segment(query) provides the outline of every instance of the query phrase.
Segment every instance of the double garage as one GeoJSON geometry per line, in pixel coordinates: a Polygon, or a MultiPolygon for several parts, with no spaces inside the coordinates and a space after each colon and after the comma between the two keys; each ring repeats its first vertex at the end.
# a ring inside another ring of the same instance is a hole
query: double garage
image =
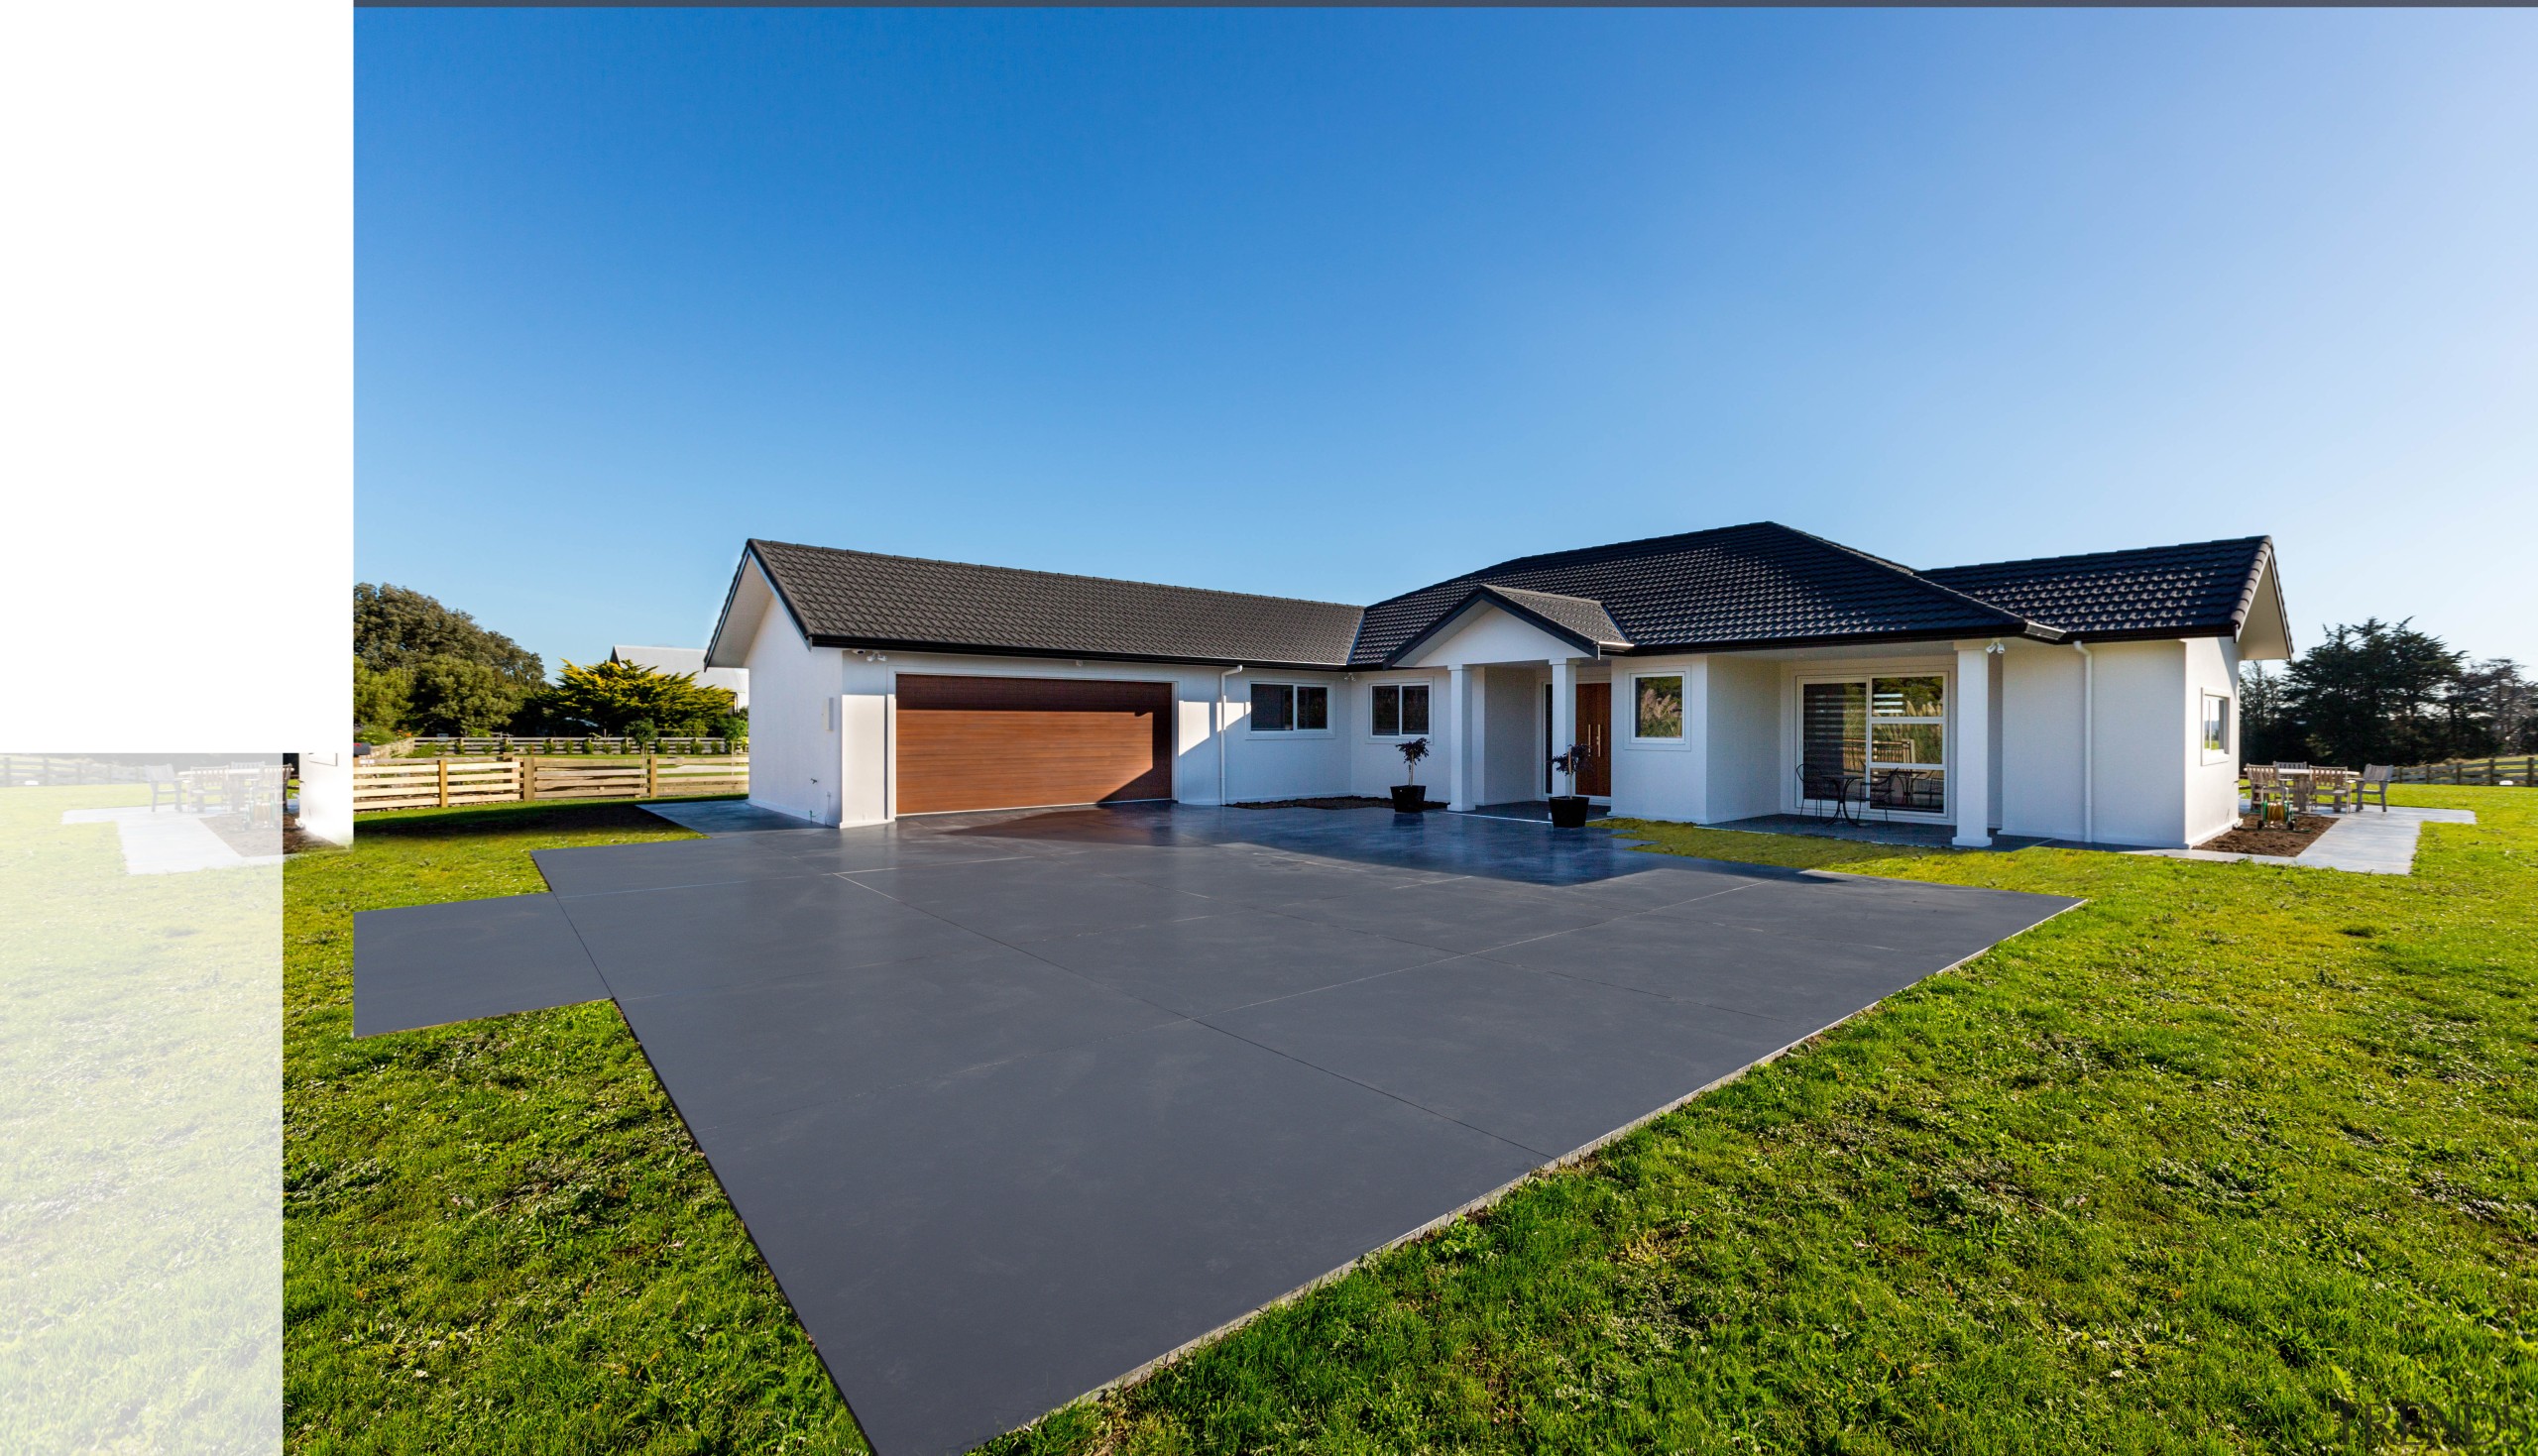
{"type": "Polygon", "coordinates": [[[901,674],[897,678],[897,812],[903,815],[1173,798],[1173,687],[1163,682],[901,674]]]}

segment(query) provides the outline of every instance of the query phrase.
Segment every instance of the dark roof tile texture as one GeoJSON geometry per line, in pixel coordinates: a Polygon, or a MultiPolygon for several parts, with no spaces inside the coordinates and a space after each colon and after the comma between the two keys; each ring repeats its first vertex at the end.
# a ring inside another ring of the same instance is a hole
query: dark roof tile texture
{"type": "Polygon", "coordinates": [[[1759,523],[1519,558],[1397,597],[1367,609],[1350,664],[1378,665],[1483,584],[1592,600],[1600,605],[1637,650],[2006,632],[2025,628],[2019,617],[1874,557],[1773,522],[1759,523]]]}
{"type": "Polygon", "coordinates": [[[2271,549],[2270,537],[2258,536],[2172,546],[1946,568],[1922,573],[1924,577],[2083,637],[2231,634],[2244,625],[2271,549]]]}
{"type": "Polygon", "coordinates": [[[1090,656],[1292,666],[1343,662],[1362,611],[1351,606],[754,540],[749,544],[807,632],[822,645],[862,644],[1006,650],[1025,655],[1090,656]]]}
{"type": "Polygon", "coordinates": [[[1601,603],[1590,599],[1526,590],[1521,588],[1493,586],[1490,590],[1507,601],[1557,624],[1588,642],[1606,646],[1629,646],[1630,640],[1620,629],[1601,603]]]}

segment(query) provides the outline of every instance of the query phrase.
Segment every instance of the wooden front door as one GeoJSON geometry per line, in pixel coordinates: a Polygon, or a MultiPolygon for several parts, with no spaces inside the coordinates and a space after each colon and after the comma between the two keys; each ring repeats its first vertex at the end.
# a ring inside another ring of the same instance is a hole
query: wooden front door
{"type": "Polygon", "coordinates": [[[1575,781],[1577,794],[1607,798],[1611,792],[1610,756],[1611,688],[1609,683],[1579,683],[1576,688],[1575,742],[1586,750],[1587,757],[1575,781]]]}
{"type": "Polygon", "coordinates": [[[897,809],[902,814],[1171,798],[1171,686],[1165,683],[904,675],[898,679],[897,809]]]}

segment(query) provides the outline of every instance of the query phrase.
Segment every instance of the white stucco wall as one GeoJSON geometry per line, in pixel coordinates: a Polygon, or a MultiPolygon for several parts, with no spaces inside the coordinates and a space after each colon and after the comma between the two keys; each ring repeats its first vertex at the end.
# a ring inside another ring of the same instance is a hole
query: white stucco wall
{"type": "Polygon", "coordinates": [[[1501,803],[1543,798],[1543,726],[1544,684],[1548,679],[1548,667],[1498,665],[1482,669],[1484,698],[1483,778],[1476,800],[1483,803],[1501,803]]]}
{"type": "Polygon", "coordinates": [[[1442,670],[1365,672],[1356,674],[1354,681],[1343,681],[1334,690],[1334,714],[1341,696],[1346,696],[1348,778],[1344,792],[1373,796],[1387,796],[1391,786],[1407,781],[1397,746],[1402,737],[1375,737],[1371,726],[1371,693],[1376,685],[1424,684],[1430,691],[1430,730],[1423,735],[1430,740],[1431,756],[1417,767],[1417,781],[1431,789],[1430,799],[1443,800],[1447,781],[1446,728],[1448,674],[1442,670]]]}
{"type": "Polygon", "coordinates": [[[2183,641],[2185,690],[2182,696],[2185,778],[2185,842],[2196,843],[2228,830],[2237,822],[2240,768],[2237,688],[2239,654],[2236,642],[2221,638],[2200,638],[2183,641]],[[2202,749],[2201,719],[2203,696],[2207,691],[2231,699],[2228,733],[2222,750],[2208,753],[2202,749]]]}
{"type": "Polygon", "coordinates": [[[772,810],[824,823],[839,822],[839,740],[831,699],[840,691],[835,652],[811,649],[780,607],[763,615],[747,654],[753,695],[750,749],[750,801],[772,810]]]}
{"type": "Polygon", "coordinates": [[[1709,658],[1705,752],[1707,798],[1705,823],[1718,823],[1775,813],[1780,808],[1782,779],[1794,777],[1780,764],[1782,674],[1774,662],[1724,655],[1709,658]]]}
{"type": "Polygon", "coordinates": [[[2095,818],[2099,841],[2175,848],[2186,843],[2186,756],[2189,711],[2185,702],[2185,651],[2181,641],[2107,643],[2096,647],[2095,818]]]}
{"type": "Polygon", "coordinates": [[[2012,642],[2002,657],[1999,817],[2001,830],[2008,835],[2076,840],[2084,833],[2081,785],[2083,678],[2080,653],[2067,646],[2012,642]]]}
{"type": "Polygon", "coordinates": [[[1697,656],[1617,660],[1612,667],[1613,719],[1613,814],[1680,822],[1705,822],[1710,819],[1706,796],[1706,744],[1711,728],[1707,699],[1712,659],[1697,656]],[[1674,675],[1683,676],[1684,731],[1681,739],[1642,739],[1636,735],[1637,677],[1674,675]]]}

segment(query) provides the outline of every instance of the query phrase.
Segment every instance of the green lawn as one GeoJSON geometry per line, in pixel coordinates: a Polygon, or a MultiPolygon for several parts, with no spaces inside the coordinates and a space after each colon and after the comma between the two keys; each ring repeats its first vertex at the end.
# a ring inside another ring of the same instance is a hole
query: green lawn
{"type": "MultiPolygon", "coordinates": [[[[1001,1443],[1010,1452],[1806,1450],[1810,1451],[2538,1449],[2538,792],[2419,787],[2397,802],[2476,809],[2480,826],[2428,828],[2414,879],[2047,850],[1972,855],[1643,825],[1678,852],[2089,896],[2087,904],[1442,1233],[1264,1317],[1138,1387],[1001,1443]]],[[[857,1449],[852,1424],[612,1009],[582,1008],[351,1043],[349,909],[536,889],[528,847],[665,837],[627,805],[457,812],[364,822],[359,850],[293,861],[288,936],[288,1428],[302,1449],[857,1449]]]]}

